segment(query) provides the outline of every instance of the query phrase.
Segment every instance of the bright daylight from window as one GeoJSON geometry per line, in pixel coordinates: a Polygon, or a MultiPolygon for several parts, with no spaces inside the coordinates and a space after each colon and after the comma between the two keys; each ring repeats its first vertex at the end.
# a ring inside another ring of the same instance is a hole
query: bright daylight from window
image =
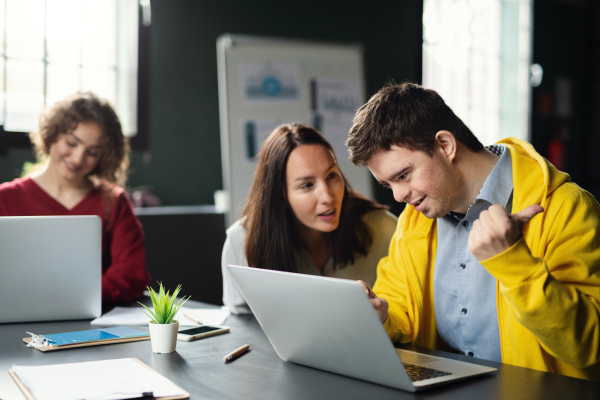
{"type": "Polygon", "coordinates": [[[136,0],[0,0],[0,50],[3,56],[0,60],[0,122],[6,131],[29,132],[37,127],[37,119],[43,108],[73,92],[90,90],[112,102],[117,109],[126,134],[136,134],[138,13],[136,0]]]}
{"type": "Polygon", "coordinates": [[[463,120],[485,145],[495,142],[501,138],[510,136],[527,139],[529,127],[529,98],[530,94],[529,79],[531,17],[532,0],[425,0],[423,19],[423,85],[437,91],[458,116],[463,120]]]}

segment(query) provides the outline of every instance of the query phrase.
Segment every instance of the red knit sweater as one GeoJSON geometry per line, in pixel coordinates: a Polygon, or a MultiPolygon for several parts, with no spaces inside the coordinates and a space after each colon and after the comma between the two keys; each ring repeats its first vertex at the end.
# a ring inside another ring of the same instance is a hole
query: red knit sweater
{"type": "Polygon", "coordinates": [[[31,177],[21,178],[0,185],[0,216],[64,215],[98,215],[102,220],[102,301],[112,304],[130,302],[141,297],[145,288],[150,282],[150,276],[146,269],[145,247],[142,227],[134,212],[131,202],[125,191],[118,186],[114,186],[111,196],[113,203],[109,216],[105,215],[105,195],[98,189],[93,190],[79,203],[71,209],[67,209],[48,194],[31,177]]]}

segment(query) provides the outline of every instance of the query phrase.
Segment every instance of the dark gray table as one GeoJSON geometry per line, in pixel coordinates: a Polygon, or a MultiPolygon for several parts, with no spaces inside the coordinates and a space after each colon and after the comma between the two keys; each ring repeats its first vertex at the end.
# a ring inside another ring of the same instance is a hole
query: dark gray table
{"type": "MultiPolygon", "coordinates": [[[[136,357],[189,392],[194,399],[409,399],[600,399],[600,383],[591,382],[447,353],[420,349],[429,354],[442,354],[451,358],[497,367],[499,371],[488,375],[413,394],[282,361],[278,357],[253,316],[231,316],[226,320],[231,329],[230,333],[191,342],[177,342],[177,352],[169,354],[154,354],[148,341],[70,349],[44,353],[26,346],[22,341],[26,331],[45,334],[98,328],[85,321],[9,324],[0,324],[0,399],[25,399],[7,371],[13,364],[24,365],[40,365],[131,357],[136,357]],[[250,344],[251,351],[226,365],[222,360],[224,355],[244,344],[250,344]]],[[[185,307],[200,307],[199,303],[190,302],[185,307]]],[[[146,332],[148,327],[139,327],[146,332]]]]}

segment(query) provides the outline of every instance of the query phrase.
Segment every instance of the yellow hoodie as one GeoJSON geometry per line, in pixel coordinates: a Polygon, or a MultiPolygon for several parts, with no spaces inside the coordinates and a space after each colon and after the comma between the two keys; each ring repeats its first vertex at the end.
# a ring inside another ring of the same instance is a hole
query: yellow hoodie
{"type": "MultiPolygon", "coordinates": [[[[507,147],[511,153],[514,185],[512,212],[517,212],[532,204],[539,204],[545,209],[525,226],[522,237],[509,249],[481,263],[497,279],[496,294],[502,361],[509,364],[593,380],[600,380],[600,206],[593,196],[570,181],[569,175],[559,171],[536,152],[529,143],[509,137],[499,142],[507,147]]],[[[384,326],[393,341],[436,349],[437,339],[433,289],[433,274],[437,244],[437,220],[427,218],[408,204],[398,221],[396,232],[390,244],[389,254],[379,262],[374,292],[389,301],[389,314],[384,326]]]]}

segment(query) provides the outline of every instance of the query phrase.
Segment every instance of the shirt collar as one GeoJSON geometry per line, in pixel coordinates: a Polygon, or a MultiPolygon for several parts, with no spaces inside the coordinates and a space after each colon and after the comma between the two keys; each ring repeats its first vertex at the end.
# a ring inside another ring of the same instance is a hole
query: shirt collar
{"type": "Polygon", "coordinates": [[[495,145],[486,147],[495,154],[498,154],[498,148],[502,148],[502,152],[498,161],[488,176],[484,183],[482,188],[475,201],[471,206],[479,200],[489,202],[487,203],[501,205],[506,209],[513,190],[512,169],[512,165],[510,151],[507,151],[506,147],[501,145],[495,145]]]}

